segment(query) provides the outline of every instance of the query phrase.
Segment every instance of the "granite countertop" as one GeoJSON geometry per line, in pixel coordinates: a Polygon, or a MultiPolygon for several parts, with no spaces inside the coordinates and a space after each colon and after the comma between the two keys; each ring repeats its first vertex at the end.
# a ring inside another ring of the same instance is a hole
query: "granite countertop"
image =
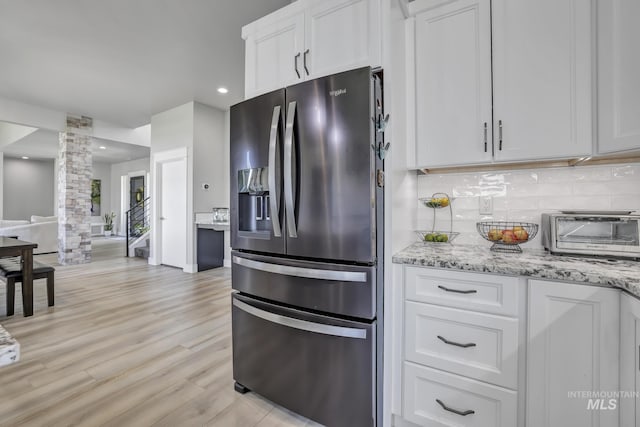
{"type": "Polygon", "coordinates": [[[593,258],[551,255],[543,250],[529,249],[523,248],[523,254],[514,254],[491,252],[488,247],[415,242],[392,257],[394,263],[506,275],[523,276],[534,278],[578,282],[586,284],[621,288],[640,298],[640,262],[631,260],[612,260],[593,258]]]}
{"type": "Polygon", "coordinates": [[[19,360],[20,352],[20,347],[18,342],[0,325],[0,367],[14,363],[19,360]]]}
{"type": "Polygon", "coordinates": [[[214,212],[195,212],[195,223],[198,228],[202,228],[211,229],[218,231],[226,231],[230,229],[230,224],[228,220],[224,221],[214,220],[214,212]]]}

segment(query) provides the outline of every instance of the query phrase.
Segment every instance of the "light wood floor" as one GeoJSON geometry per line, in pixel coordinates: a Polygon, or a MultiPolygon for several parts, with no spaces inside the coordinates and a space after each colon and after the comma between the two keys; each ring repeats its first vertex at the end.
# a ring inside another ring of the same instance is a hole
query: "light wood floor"
{"type": "MultiPolygon", "coordinates": [[[[80,266],[56,266],[56,306],[47,308],[44,280],[34,282],[34,317],[22,317],[21,292],[16,286],[16,315],[6,318],[5,287],[0,283],[0,323],[21,343],[21,361],[0,369],[0,426],[101,426],[236,426],[241,427],[311,426],[316,424],[274,405],[252,393],[240,395],[233,391],[231,355],[230,300],[230,270],[225,268],[190,275],[169,267],[148,265],[145,260],[124,257],[124,242],[113,240],[94,240],[92,263],[80,266]]],[[[43,262],[57,264],[54,254],[35,256],[43,262]]]]}

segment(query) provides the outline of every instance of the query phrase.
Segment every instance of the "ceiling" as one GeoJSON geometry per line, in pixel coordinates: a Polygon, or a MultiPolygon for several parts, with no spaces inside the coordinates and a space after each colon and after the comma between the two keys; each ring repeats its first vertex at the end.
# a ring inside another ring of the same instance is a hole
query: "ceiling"
{"type": "Polygon", "coordinates": [[[34,0],[26,1],[0,0],[0,97],[65,112],[84,115],[123,126],[134,128],[149,123],[152,115],[193,100],[223,109],[243,99],[244,88],[244,43],[240,35],[242,26],[287,4],[289,0],[34,0]],[[216,91],[219,86],[226,86],[230,92],[223,96],[216,91]]]}
{"type": "MultiPolygon", "coordinates": [[[[26,156],[32,159],[53,159],[57,157],[59,144],[58,133],[53,131],[39,129],[17,141],[1,148],[5,157],[19,157],[26,156]]],[[[118,163],[126,161],[149,157],[151,150],[147,147],[102,139],[93,137],[91,145],[93,162],[102,163],[118,163]],[[105,147],[103,150],[99,147],[105,147]]]]}

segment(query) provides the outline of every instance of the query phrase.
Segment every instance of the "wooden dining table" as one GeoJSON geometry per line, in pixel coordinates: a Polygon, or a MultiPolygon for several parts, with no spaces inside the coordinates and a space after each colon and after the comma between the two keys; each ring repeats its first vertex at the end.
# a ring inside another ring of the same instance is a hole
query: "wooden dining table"
{"type": "Polygon", "coordinates": [[[9,237],[0,236],[0,257],[9,256],[20,256],[22,263],[22,290],[23,312],[25,317],[33,315],[33,250],[39,246],[35,243],[23,241],[9,237]]]}

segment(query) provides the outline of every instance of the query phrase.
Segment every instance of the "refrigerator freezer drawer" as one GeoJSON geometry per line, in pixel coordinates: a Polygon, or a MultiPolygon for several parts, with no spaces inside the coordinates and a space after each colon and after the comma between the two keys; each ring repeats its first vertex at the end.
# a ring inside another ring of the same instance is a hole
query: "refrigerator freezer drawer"
{"type": "Polygon", "coordinates": [[[232,252],[232,287],[243,293],[305,309],[346,316],[367,319],[373,319],[376,315],[376,271],[374,266],[352,266],[287,259],[283,258],[232,252]]]}
{"type": "Polygon", "coordinates": [[[325,425],[341,427],[375,426],[375,323],[363,323],[322,316],[267,303],[234,293],[232,297],[233,356],[234,376],[235,381],[274,402],[302,415],[325,425]]]}

